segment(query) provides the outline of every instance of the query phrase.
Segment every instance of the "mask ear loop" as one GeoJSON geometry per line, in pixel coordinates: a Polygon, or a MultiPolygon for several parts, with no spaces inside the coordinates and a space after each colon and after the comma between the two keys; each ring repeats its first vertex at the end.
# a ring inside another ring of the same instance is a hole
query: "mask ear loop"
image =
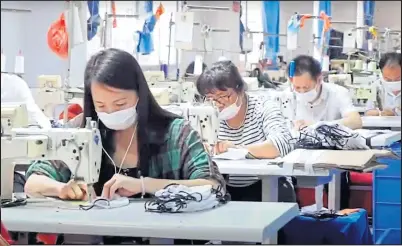
{"type": "Polygon", "coordinates": [[[110,201],[106,199],[102,198],[100,198],[96,200],[92,203],[88,205],[79,205],[79,209],[87,211],[98,205],[95,204],[100,201],[108,203],[107,204],[107,206],[110,206],[110,201]]]}

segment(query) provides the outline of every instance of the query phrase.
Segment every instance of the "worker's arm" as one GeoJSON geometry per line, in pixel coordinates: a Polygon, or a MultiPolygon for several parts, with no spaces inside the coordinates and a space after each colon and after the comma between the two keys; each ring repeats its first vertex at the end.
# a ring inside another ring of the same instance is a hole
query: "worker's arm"
{"type": "Polygon", "coordinates": [[[267,100],[263,106],[264,111],[262,116],[264,120],[263,123],[263,130],[266,137],[266,141],[265,142],[253,144],[245,146],[245,147],[254,158],[268,159],[275,158],[280,156],[284,156],[292,150],[292,145],[289,143],[292,138],[288,125],[283,115],[280,110],[274,102],[267,100]]]}
{"type": "Polygon", "coordinates": [[[32,195],[39,194],[43,196],[52,196],[56,197],[59,196],[60,191],[64,185],[68,182],[71,176],[71,173],[69,169],[63,162],[59,161],[36,161],[31,164],[26,173],[26,177],[25,192],[32,195]]]}
{"type": "Polygon", "coordinates": [[[337,91],[338,105],[329,105],[329,107],[334,107],[339,106],[339,109],[342,116],[342,119],[338,120],[337,122],[351,129],[358,129],[362,128],[362,120],[360,115],[358,111],[353,104],[352,98],[351,97],[347,89],[342,87],[339,87],[339,91],[337,91]]]}

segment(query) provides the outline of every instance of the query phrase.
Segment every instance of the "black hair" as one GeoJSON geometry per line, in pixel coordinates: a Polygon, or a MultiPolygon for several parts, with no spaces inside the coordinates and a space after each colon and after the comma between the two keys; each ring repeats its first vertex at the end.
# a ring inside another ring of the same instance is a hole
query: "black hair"
{"type": "MultiPolygon", "coordinates": [[[[148,162],[152,155],[148,135],[150,128],[162,136],[166,133],[170,124],[174,119],[179,117],[161,108],[156,101],[150,91],[147,83],[139,64],[133,56],[127,52],[119,49],[110,48],[105,50],[100,51],[91,57],[87,63],[84,76],[84,115],[82,125],[84,127],[86,117],[90,117],[94,120],[98,120],[93,101],[91,90],[91,85],[94,81],[119,89],[136,91],[138,95],[137,111],[138,115],[137,135],[138,139],[139,167],[143,176],[148,176],[148,162]]],[[[99,129],[102,136],[102,145],[111,157],[115,150],[113,142],[114,130],[108,128],[99,120],[99,129]]],[[[102,163],[109,163],[107,157],[103,153],[102,163]]],[[[102,164],[101,170],[106,165],[102,164]]]]}
{"type": "Polygon", "coordinates": [[[203,96],[215,90],[220,90],[225,91],[230,88],[235,90],[237,93],[242,92],[245,88],[245,83],[242,78],[236,66],[233,62],[225,60],[227,61],[219,61],[213,64],[211,68],[204,71],[198,78],[196,82],[196,86],[199,93],[203,96]]]}
{"type": "MultiPolygon", "coordinates": [[[[195,61],[194,61],[190,63],[187,67],[185,71],[184,78],[185,76],[185,78],[190,76],[190,75],[194,74],[195,61]]],[[[207,68],[207,66],[204,62],[202,65],[202,71],[205,71],[207,68]]]]}
{"type": "Polygon", "coordinates": [[[380,60],[379,65],[379,66],[382,71],[384,67],[387,66],[397,65],[401,66],[401,54],[399,53],[393,52],[389,52],[384,54],[383,54],[380,60]]]}
{"type": "MultiPolygon", "coordinates": [[[[303,73],[308,73],[313,79],[317,79],[321,74],[321,65],[317,60],[310,56],[304,55],[300,55],[291,61],[295,62],[294,63],[294,76],[299,76],[305,74],[303,73]]],[[[291,64],[289,64],[287,70],[287,74],[289,74],[289,71],[291,64]]]]}

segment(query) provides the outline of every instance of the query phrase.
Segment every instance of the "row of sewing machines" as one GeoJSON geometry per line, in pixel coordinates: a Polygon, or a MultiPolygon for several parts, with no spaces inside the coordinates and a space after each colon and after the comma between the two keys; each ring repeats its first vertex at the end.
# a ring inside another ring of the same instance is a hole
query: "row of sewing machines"
{"type": "MultiPolygon", "coordinates": [[[[65,89],[63,87],[61,76],[57,75],[40,75],[38,79],[37,87],[31,89],[36,103],[40,107],[47,117],[53,119],[55,116],[55,108],[68,102],[69,104],[76,103],[82,106],[83,91],[83,86],[65,89]]],[[[172,103],[180,103],[193,102],[197,91],[195,86],[195,82],[190,79],[178,81],[170,81],[166,80],[163,71],[145,71],[144,74],[153,95],[160,105],[168,105],[172,103]]],[[[249,89],[254,90],[258,89],[258,80],[254,77],[245,77],[244,79],[247,84],[249,89]]]]}
{"type": "MultiPolygon", "coordinates": [[[[92,190],[92,185],[98,181],[99,173],[101,164],[102,148],[101,137],[95,121],[86,118],[86,128],[62,128],[42,129],[35,127],[29,127],[27,108],[25,104],[1,104],[1,200],[8,200],[13,198],[13,175],[16,163],[26,163],[27,161],[48,160],[58,160],[63,162],[68,166],[72,173],[72,178],[76,180],[81,180],[88,184],[89,189],[92,190]]],[[[203,141],[212,145],[216,144],[219,124],[217,109],[211,105],[196,103],[181,103],[168,105],[163,107],[168,110],[179,115],[188,120],[191,124],[199,133],[203,141]]],[[[89,194],[94,194],[90,190],[89,194]]]]}

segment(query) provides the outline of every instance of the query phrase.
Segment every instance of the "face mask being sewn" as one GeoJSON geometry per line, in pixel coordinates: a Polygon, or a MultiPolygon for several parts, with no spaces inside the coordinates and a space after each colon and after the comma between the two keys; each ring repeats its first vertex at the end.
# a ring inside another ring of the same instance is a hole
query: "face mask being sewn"
{"type": "Polygon", "coordinates": [[[238,107],[237,105],[238,99],[239,101],[239,96],[237,96],[236,102],[225,108],[223,110],[219,112],[218,118],[222,120],[229,120],[236,116],[240,109],[242,105],[241,103],[238,107]]]}
{"type": "Polygon", "coordinates": [[[102,122],[104,125],[110,129],[117,130],[124,130],[134,125],[134,124],[137,120],[137,113],[136,108],[137,104],[132,107],[118,111],[110,113],[101,112],[97,112],[98,117],[102,122]]]}
{"type": "Polygon", "coordinates": [[[111,199],[111,200],[99,197],[100,198],[95,199],[91,204],[87,205],[80,205],[80,209],[85,210],[89,210],[93,208],[108,209],[123,207],[129,205],[129,199],[126,197],[116,197],[115,199],[111,199]]]}

